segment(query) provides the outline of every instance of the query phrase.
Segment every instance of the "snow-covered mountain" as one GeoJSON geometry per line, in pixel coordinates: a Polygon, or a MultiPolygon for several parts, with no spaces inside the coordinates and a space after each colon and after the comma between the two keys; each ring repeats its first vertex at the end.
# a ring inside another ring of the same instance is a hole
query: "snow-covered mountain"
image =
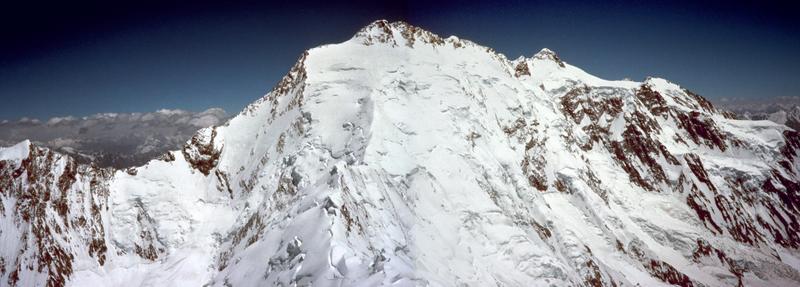
{"type": "Polygon", "coordinates": [[[70,158],[25,142],[0,151],[0,284],[15,286],[382,286],[797,286],[800,280],[800,134],[770,121],[737,120],[715,109],[709,101],[665,79],[649,78],[642,82],[602,80],[562,61],[550,50],[512,60],[481,45],[454,37],[444,38],[405,23],[377,21],[364,28],[348,41],[307,50],[274,89],[225,124],[200,130],[184,147],[137,168],[115,171],[76,164],[70,158]]]}

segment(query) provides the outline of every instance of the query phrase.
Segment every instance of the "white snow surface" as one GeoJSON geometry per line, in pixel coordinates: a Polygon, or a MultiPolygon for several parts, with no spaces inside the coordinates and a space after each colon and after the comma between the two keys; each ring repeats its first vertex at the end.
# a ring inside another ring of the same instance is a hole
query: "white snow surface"
{"type": "Polygon", "coordinates": [[[27,157],[29,152],[30,142],[31,141],[25,140],[13,146],[4,148],[0,148],[0,160],[12,160],[16,161],[21,160],[27,157]]]}
{"type": "MultiPolygon", "coordinates": [[[[753,226],[766,239],[753,245],[734,238],[725,211],[713,202],[716,197],[739,198],[728,180],[740,175],[754,190],[756,202],[779,199],[758,189],[775,171],[797,182],[798,158],[790,159],[788,169],[782,169],[777,159],[785,143],[784,126],[764,121],[738,121],[701,108],[698,101],[677,85],[654,77],[643,82],[602,80],[564,62],[546,48],[534,56],[511,61],[485,47],[455,37],[443,38],[407,24],[379,21],[367,26],[349,41],[310,49],[277,87],[224,125],[199,131],[196,142],[219,154],[216,160],[201,148],[170,152],[174,160],[157,159],[132,171],[116,171],[108,182],[107,206],[101,213],[108,253],[103,265],[87,255],[77,255],[67,286],[640,286],[668,286],[686,277],[694,286],[735,286],[741,279],[731,270],[742,267],[741,282],[746,286],[788,286],[800,284],[800,251],[779,243],[764,225],[753,226]],[[588,126],[596,124],[608,129],[604,141],[624,143],[633,112],[640,111],[661,128],[646,134],[663,145],[676,162],[657,152],[652,158],[663,170],[665,181],[659,181],[652,169],[628,149],[624,152],[634,168],[657,192],[636,184],[606,144],[592,141],[588,126]],[[666,108],[710,118],[726,137],[726,148],[694,141],[676,119],[648,110],[636,94],[644,85],[664,96],[666,108]],[[579,96],[595,101],[621,99],[620,112],[571,119],[561,99],[584,87],[590,91],[579,96]],[[691,194],[706,196],[710,219],[702,219],[686,201],[691,194]],[[691,154],[700,158],[714,188],[706,184],[690,168],[691,154]],[[695,257],[700,239],[728,256],[730,263],[715,255],[695,257]],[[650,266],[663,263],[674,268],[673,282],[650,266]],[[195,167],[192,159],[201,157],[214,163],[207,174],[195,167]],[[156,258],[144,258],[136,248],[153,246],[156,258]],[[515,76],[515,67],[526,64],[531,74],[515,76]],[[716,221],[721,230],[714,230],[708,220],[716,221]]],[[[780,226],[765,206],[736,201],[745,220],[758,215],[773,226],[780,226]]],[[[0,151],[0,160],[26,158],[28,142],[0,151]]],[[[44,280],[46,273],[30,271],[17,282],[20,286],[44,280]]],[[[3,231],[3,256],[8,267],[14,255],[3,231]]],[[[798,216],[789,206],[782,205],[780,214],[798,216]]],[[[4,195],[6,218],[11,210],[11,197],[4,195]]],[[[789,228],[776,230],[788,238],[789,228]]],[[[86,248],[73,247],[71,252],[80,253],[86,248]]],[[[774,181],[778,189],[794,192],[774,181]]],[[[7,271],[0,284],[9,283],[7,271]]]]}

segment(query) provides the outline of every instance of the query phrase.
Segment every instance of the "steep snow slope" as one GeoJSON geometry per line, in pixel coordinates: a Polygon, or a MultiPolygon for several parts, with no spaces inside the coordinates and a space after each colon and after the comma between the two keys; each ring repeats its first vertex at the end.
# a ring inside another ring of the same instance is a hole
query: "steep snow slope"
{"type": "Polygon", "coordinates": [[[577,286],[736,286],[790,286],[800,284],[800,176],[800,135],[769,121],[740,121],[716,110],[707,100],[665,80],[652,78],[643,82],[602,80],[566,63],[546,48],[530,58],[510,60],[488,48],[454,37],[444,38],[401,22],[377,21],[361,30],[347,42],[310,49],[274,89],[224,125],[201,130],[182,148],[140,167],[107,175],[104,170],[80,165],[74,180],[56,184],[54,179],[63,177],[71,160],[27,143],[1,151],[3,245],[0,283],[9,285],[260,286],[268,285],[359,286],[391,285],[404,286],[577,286]],[[56,199],[65,198],[70,212],[60,212],[56,199]],[[90,223],[75,223],[90,216],[90,223]]]}

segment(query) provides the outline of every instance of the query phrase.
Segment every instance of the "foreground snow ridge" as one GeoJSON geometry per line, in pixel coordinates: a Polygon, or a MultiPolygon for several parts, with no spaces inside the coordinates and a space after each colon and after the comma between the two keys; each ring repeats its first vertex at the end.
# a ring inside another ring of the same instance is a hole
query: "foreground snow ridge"
{"type": "Polygon", "coordinates": [[[118,171],[77,164],[71,158],[25,142],[0,153],[0,286],[666,286],[797,286],[800,282],[800,137],[794,130],[771,122],[735,120],[701,97],[663,79],[649,78],[643,82],[602,80],[568,64],[550,50],[512,60],[485,47],[454,37],[444,38],[402,22],[375,21],[346,42],[309,49],[273,90],[223,125],[202,129],[183,147],[135,168],[118,171]]]}

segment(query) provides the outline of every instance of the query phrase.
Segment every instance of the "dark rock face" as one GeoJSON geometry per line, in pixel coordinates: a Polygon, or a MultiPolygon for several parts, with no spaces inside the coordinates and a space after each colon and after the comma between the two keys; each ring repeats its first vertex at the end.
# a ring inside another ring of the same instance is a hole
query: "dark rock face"
{"type": "Polygon", "coordinates": [[[669,110],[666,101],[661,94],[655,91],[648,85],[643,85],[636,91],[636,96],[649,110],[653,115],[657,116],[661,116],[669,110]]]}
{"type": "Polygon", "coordinates": [[[531,75],[530,72],[528,64],[524,62],[519,62],[515,68],[515,75],[516,77],[527,76],[531,75]]]}
{"type": "Polygon", "coordinates": [[[723,151],[727,150],[727,146],[725,142],[725,136],[720,133],[713,120],[709,118],[703,118],[699,112],[694,111],[687,114],[683,113],[678,113],[678,119],[681,127],[686,130],[692,140],[698,144],[703,143],[709,146],[714,146],[723,151]]]}
{"type": "Polygon", "coordinates": [[[676,269],[670,265],[664,262],[655,259],[651,259],[649,263],[645,267],[652,275],[664,282],[673,285],[685,287],[690,287],[695,285],[688,276],[680,272],[676,269]]]}
{"type": "Polygon", "coordinates": [[[207,132],[199,132],[183,147],[182,152],[186,160],[190,163],[192,167],[198,170],[205,175],[209,175],[211,170],[216,167],[221,153],[221,149],[216,148],[214,142],[216,135],[216,128],[206,129],[207,132]]]}

